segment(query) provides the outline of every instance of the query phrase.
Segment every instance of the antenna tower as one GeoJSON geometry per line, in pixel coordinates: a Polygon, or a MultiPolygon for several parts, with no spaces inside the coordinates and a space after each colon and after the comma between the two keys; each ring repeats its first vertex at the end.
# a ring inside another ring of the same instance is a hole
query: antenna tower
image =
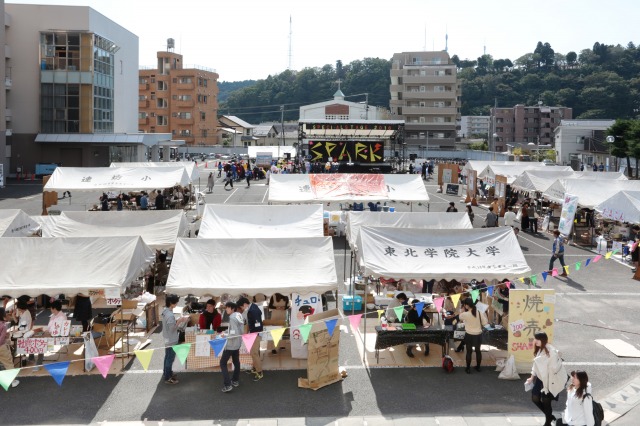
{"type": "Polygon", "coordinates": [[[292,66],[292,18],[290,14],[289,36],[289,43],[288,62],[288,70],[291,70],[292,66]]]}

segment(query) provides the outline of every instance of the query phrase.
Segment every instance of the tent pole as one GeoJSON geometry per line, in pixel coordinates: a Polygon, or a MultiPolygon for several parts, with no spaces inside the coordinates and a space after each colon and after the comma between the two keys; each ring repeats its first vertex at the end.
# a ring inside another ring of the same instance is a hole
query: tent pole
{"type": "Polygon", "coordinates": [[[351,252],[350,259],[350,278],[349,276],[350,284],[350,293],[352,297],[352,314],[354,313],[355,303],[355,283],[353,277],[353,261],[354,255],[353,257],[353,252],[351,252]]]}
{"type": "Polygon", "coordinates": [[[366,295],[368,287],[368,282],[369,282],[368,278],[365,278],[365,300],[363,300],[364,306],[364,312],[363,345],[363,363],[366,363],[366,340],[367,332],[366,334],[367,326],[367,312],[366,295]]]}
{"type": "MultiPolygon", "coordinates": [[[[343,281],[346,282],[346,257],[347,243],[347,239],[345,234],[344,252],[343,257],[343,281]]],[[[336,303],[337,301],[337,296],[336,298],[336,303]]]]}
{"type": "Polygon", "coordinates": [[[413,209],[412,211],[413,206],[413,202],[410,202],[410,210],[412,213],[413,209]]]}

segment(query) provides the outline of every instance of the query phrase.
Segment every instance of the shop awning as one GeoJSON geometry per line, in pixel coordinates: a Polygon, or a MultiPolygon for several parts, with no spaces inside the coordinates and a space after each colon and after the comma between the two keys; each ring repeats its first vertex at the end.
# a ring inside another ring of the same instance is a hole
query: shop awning
{"type": "Polygon", "coordinates": [[[543,193],[543,197],[557,203],[562,203],[566,193],[577,196],[579,205],[586,208],[593,208],[612,196],[611,195],[623,190],[632,191],[640,191],[640,181],[632,180],[603,180],[580,178],[582,179],[558,179],[543,193]]]}
{"type": "Polygon", "coordinates": [[[108,191],[112,190],[116,191],[147,190],[169,188],[177,185],[188,186],[191,179],[183,166],[172,167],[57,167],[45,186],[44,191],[108,191]]]}
{"type": "MultiPolygon", "coordinates": [[[[531,163],[527,164],[518,164],[514,165],[510,164],[506,165],[489,165],[482,171],[478,175],[478,179],[482,179],[488,183],[492,184],[495,183],[495,176],[499,175],[506,176],[508,185],[509,184],[513,183],[517,177],[521,175],[524,171],[533,170],[547,170],[549,166],[545,166],[540,163],[531,163]]],[[[573,171],[570,166],[553,166],[554,171],[573,171]]]]}
{"type": "Polygon", "coordinates": [[[38,223],[23,211],[19,209],[2,209],[0,212],[0,237],[27,237],[33,234],[34,230],[38,228],[38,223]]]}

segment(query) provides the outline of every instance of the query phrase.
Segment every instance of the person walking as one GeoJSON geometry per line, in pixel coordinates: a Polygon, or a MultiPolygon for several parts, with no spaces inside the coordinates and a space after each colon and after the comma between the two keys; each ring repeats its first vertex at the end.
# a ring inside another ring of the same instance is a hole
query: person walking
{"type": "Polygon", "coordinates": [[[562,272],[560,276],[564,277],[568,276],[566,272],[564,259],[565,243],[565,239],[560,233],[557,229],[553,231],[554,238],[552,255],[549,264],[548,272],[552,273],[554,263],[557,258],[559,260],[562,267],[562,272]]]}
{"type": "Polygon", "coordinates": [[[257,333],[257,336],[251,348],[248,348],[253,361],[253,369],[249,372],[254,374],[253,381],[260,381],[263,377],[263,373],[260,355],[260,350],[261,334],[263,330],[263,323],[262,312],[257,304],[249,302],[248,298],[243,297],[238,300],[237,305],[242,311],[246,321],[249,333],[257,333]]]}
{"type": "Polygon", "coordinates": [[[473,225],[473,223],[475,215],[472,209],[472,208],[471,204],[467,204],[466,207],[467,214],[472,225],[473,225]]]}
{"type": "Polygon", "coordinates": [[[521,213],[521,224],[522,230],[527,233],[530,225],[528,211],[529,204],[530,203],[526,202],[521,206],[520,215],[521,213]]]}
{"type": "Polygon", "coordinates": [[[224,187],[226,190],[228,184],[229,185],[230,185],[233,190],[233,175],[231,171],[232,170],[230,170],[226,172],[225,183],[224,187]]]}
{"type": "Polygon", "coordinates": [[[228,329],[227,342],[220,358],[220,366],[223,377],[223,386],[221,390],[224,393],[232,391],[234,387],[239,387],[240,369],[240,357],[239,353],[242,342],[242,336],[244,329],[244,320],[241,313],[238,310],[236,303],[228,301],[225,305],[226,312],[229,317],[229,324],[228,329]],[[228,363],[230,358],[232,361],[234,370],[231,378],[229,374],[228,363]]]}
{"type": "Polygon", "coordinates": [[[208,193],[212,193],[214,185],[214,181],[213,172],[210,172],[208,177],[207,186],[208,193]]]}
{"type": "Polygon", "coordinates": [[[218,170],[218,175],[216,176],[220,179],[223,168],[223,164],[222,161],[219,161],[217,166],[218,170]]]}
{"type": "Polygon", "coordinates": [[[252,178],[252,172],[251,168],[248,168],[245,173],[245,176],[247,184],[247,188],[251,187],[250,186],[250,182],[252,178]]]}
{"type": "Polygon", "coordinates": [[[535,205],[535,201],[532,201],[528,206],[527,211],[527,215],[529,219],[529,223],[530,229],[532,234],[537,234],[538,232],[538,220],[536,216],[535,205]]]}
{"type": "Polygon", "coordinates": [[[172,294],[166,295],[165,308],[161,315],[163,324],[162,331],[165,347],[165,353],[163,373],[163,378],[167,384],[178,384],[179,382],[176,375],[173,373],[172,366],[176,356],[173,346],[179,344],[179,333],[178,331],[179,325],[189,320],[189,315],[176,320],[173,310],[177,305],[179,301],[179,296],[172,294]]]}
{"type": "Polygon", "coordinates": [[[488,324],[488,320],[484,313],[478,311],[471,297],[464,299],[463,305],[464,311],[459,316],[459,320],[464,322],[465,328],[466,364],[465,372],[470,375],[471,369],[472,348],[475,348],[476,358],[476,371],[480,372],[481,368],[482,354],[481,355],[482,335],[482,329],[484,325],[488,324]]]}
{"type": "Polygon", "coordinates": [[[553,346],[548,343],[548,335],[544,332],[539,332],[534,334],[534,357],[531,374],[525,383],[533,384],[532,395],[532,402],[545,414],[545,421],[544,426],[551,426],[556,419],[552,411],[552,401],[558,399],[559,393],[563,390],[568,377],[565,370],[558,350],[553,346]]]}
{"type": "Polygon", "coordinates": [[[586,372],[578,370],[570,373],[571,377],[570,384],[567,389],[567,395],[566,408],[561,419],[556,422],[557,426],[563,425],[576,426],[595,426],[595,421],[593,409],[592,387],[588,380],[588,376],[586,372]]]}

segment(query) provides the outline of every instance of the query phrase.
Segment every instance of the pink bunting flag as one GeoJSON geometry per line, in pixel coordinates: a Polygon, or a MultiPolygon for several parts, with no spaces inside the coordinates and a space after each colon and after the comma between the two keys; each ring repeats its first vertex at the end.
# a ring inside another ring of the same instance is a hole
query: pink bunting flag
{"type": "Polygon", "coordinates": [[[253,346],[258,335],[257,331],[254,333],[244,334],[242,335],[242,339],[248,352],[251,352],[251,350],[253,346]]]}
{"type": "Polygon", "coordinates": [[[349,315],[348,318],[351,325],[352,331],[353,332],[354,332],[359,329],[359,325],[361,321],[362,315],[363,314],[357,314],[353,315],[349,315]]]}
{"type": "Polygon", "coordinates": [[[556,277],[558,274],[558,272],[557,268],[553,268],[551,276],[552,275],[554,277],[556,277]]]}
{"type": "Polygon", "coordinates": [[[110,355],[96,357],[92,358],[92,362],[95,364],[102,376],[106,379],[107,375],[115,357],[115,353],[110,355]]]}
{"type": "Polygon", "coordinates": [[[444,303],[444,298],[437,298],[433,300],[436,307],[438,314],[441,311],[444,303]]]}
{"type": "Polygon", "coordinates": [[[602,257],[602,255],[598,255],[593,259],[593,263],[595,263],[599,261],[602,257]]]}

